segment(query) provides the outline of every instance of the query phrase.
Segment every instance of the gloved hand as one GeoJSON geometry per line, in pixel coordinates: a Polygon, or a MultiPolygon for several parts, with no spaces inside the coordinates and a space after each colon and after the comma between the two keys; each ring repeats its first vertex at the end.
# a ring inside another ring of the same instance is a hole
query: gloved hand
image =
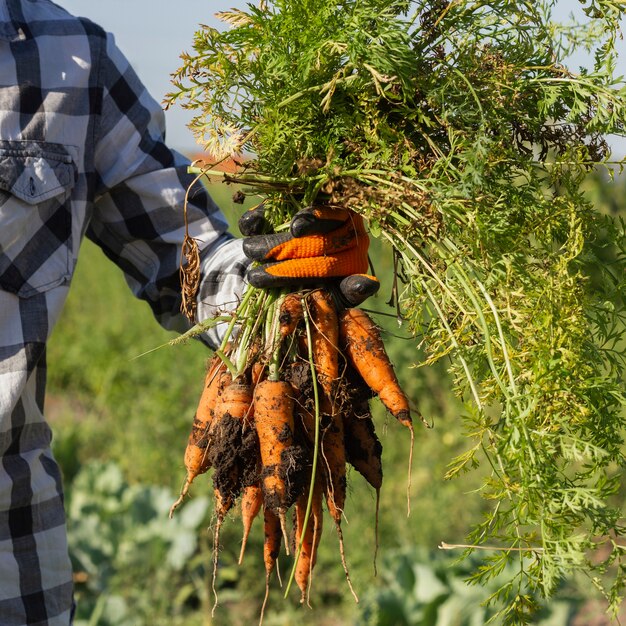
{"type": "Polygon", "coordinates": [[[288,231],[282,233],[260,234],[267,225],[263,213],[263,204],[246,212],[239,221],[241,233],[247,236],[243,243],[243,250],[247,257],[263,264],[249,270],[247,278],[254,287],[267,288],[294,287],[335,283],[347,304],[355,306],[377,291],[380,285],[376,277],[367,276],[369,239],[361,216],[351,211],[320,206],[304,209],[293,217],[288,231]]]}

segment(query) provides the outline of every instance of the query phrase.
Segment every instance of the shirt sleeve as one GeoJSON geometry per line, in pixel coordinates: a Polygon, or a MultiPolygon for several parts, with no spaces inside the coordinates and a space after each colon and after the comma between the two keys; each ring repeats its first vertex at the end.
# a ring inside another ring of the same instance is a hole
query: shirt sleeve
{"type": "MultiPolygon", "coordinates": [[[[184,332],[190,324],[180,312],[181,301],[179,271],[182,245],[185,233],[184,208],[187,194],[187,216],[189,233],[196,241],[200,250],[202,278],[198,298],[198,317],[200,321],[223,310],[232,310],[240,299],[244,286],[244,275],[248,264],[242,251],[241,242],[228,234],[226,220],[205,189],[198,183],[190,187],[195,178],[187,173],[188,160],[165,145],[163,110],[149,94],[109,33],[100,64],[102,91],[102,113],[98,123],[94,157],[96,194],[93,213],[87,233],[122,270],[133,293],[148,302],[156,318],[166,328],[184,332]]],[[[214,348],[219,340],[219,331],[213,330],[205,338],[214,348]]]]}

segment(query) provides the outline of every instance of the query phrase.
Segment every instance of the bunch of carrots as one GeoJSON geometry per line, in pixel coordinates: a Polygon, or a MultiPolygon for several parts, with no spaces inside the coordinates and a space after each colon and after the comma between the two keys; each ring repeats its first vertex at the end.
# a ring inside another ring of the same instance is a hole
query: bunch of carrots
{"type": "Polygon", "coordinates": [[[270,580],[282,547],[295,557],[291,575],[301,591],[301,602],[307,601],[323,525],[323,508],[327,510],[338,534],[341,559],[348,584],[354,596],[345,557],[341,525],[346,498],[346,467],[350,463],[376,491],[376,517],[382,478],[382,446],[376,434],[368,401],[376,395],[399,423],[407,427],[414,442],[410,403],[398,382],[375,323],[362,308],[345,308],[331,289],[317,288],[293,293],[274,293],[270,290],[249,289],[237,311],[240,330],[211,359],[184,456],[187,474],[178,500],[173,504],[170,514],[182,503],[196,477],[211,469],[215,504],[213,587],[215,591],[220,529],[228,513],[240,506],[243,529],[240,564],[254,519],[262,513],[264,532],[264,554],[266,589],[261,618],[268,598],[270,580]],[[293,521],[291,533],[286,520],[291,509],[293,521]]]}

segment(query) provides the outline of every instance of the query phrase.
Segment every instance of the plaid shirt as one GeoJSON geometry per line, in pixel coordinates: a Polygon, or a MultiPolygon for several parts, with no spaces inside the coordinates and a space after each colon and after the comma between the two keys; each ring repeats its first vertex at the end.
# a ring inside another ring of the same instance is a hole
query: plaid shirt
{"type": "MultiPolygon", "coordinates": [[[[163,116],[159,105],[150,97],[110,36],[88,20],[76,18],[47,0],[0,0],[0,549],[0,626],[69,625],[72,602],[72,574],[67,548],[60,473],[50,450],[51,431],[43,416],[47,340],[65,301],[83,235],[91,239],[122,269],[134,294],[148,302],[161,325],[183,330],[187,324],[180,314],[178,266],[184,229],[181,209],[190,178],[186,173],[186,161],[164,145],[163,116]]],[[[242,289],[246,266],[239,242],[226,233],[226,223],[212,200],[198,189],[189,208],[190,233],[200,244],[203,275],[198,312],[201,318],[212,314],[220,303],[234,302],[242,289]]]]}

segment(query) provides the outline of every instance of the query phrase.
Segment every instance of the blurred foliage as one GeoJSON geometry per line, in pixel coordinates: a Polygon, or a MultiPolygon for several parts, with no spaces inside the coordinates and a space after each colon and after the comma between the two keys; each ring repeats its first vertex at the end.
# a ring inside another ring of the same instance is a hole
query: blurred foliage
{"type": "Polygon", "coordinates": [[[127,483],[118,466],[112,463],[92,462],[83,468],[74,480],[67,506],[69,519],[68,536],[77,582],[76,597],[78,608],[76,626],[96,623],[105,626],[134,626],[139,623],[155,624],[155,615],[163,625],[182,613],[187,599],[202,597],[201,563],[196,556],[199,551],[199,530],[205,522],[208,497],[197,497],[174,519],[170,520],[167,515],[173,498],[172,491],[162,487],[127,483]]]}
{"type": "MultiPolygon", "coordinates": [[[[365,601],[359,626],[484,626],[497,612],[490,606],[486,606],[486,601],[508,579],[514,576],[515,572],[504,570],[486,585],[480,587],[468,585],[466,580],[479,565],[475,558],[461,562],[430,553],[422,549],[406,548],[388,555],[383,564],[382,576],[383,586],[370,595],[365,601]]],[[[576,600],[567,599],[554,602],[538,616],[534,626],[566,626],[576,607],[576,600]]]]}

